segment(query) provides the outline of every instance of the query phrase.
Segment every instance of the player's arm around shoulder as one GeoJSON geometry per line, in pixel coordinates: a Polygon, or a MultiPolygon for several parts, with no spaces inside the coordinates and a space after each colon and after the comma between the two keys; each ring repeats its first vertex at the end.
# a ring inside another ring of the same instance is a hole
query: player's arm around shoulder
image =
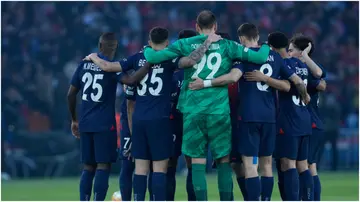
{"type": "Polygon", "coordinates": [[[278,90],[286,92],[289,92],[291,87],[289,82],[286,80],[276,79],[266,75],[261,72],[261,71],[256,70],[251,72],[246,72],[244,77],[247,81],[262,82],[263,82],[272,87],[278,90]]]}
{"type": "Polygon", "coordinates": [[[224,86],[225,85],[237,82],[241,77],[243,73],[242,72],[239,68],[232,68],[230,72],[226,74],[219,77],[215,78],[211,80],[203,80],[200,78],[196,78],[194,81],[190,82],[189,87],[192,90],[197,90],[205,88],[214,87],[224,86]]]}
{"type": "Polygon", "coordinates": [[[109,72],[122,72],[123,70],[123,65],[126,61],[125,60],[127,59],[125,59],[122,61],[118,61],[112,62],[101,59],[96,53],[91,53],[91,54],[85,57],[84,60],[90,60],[92,61],[104,71],[109,72]]]}
{"type": "Polygon", "coordinates": [[[136,71],[132,74],[129,74],[121,72],[117,73],[120,78],[118,80],[122,83],[131,86],[135,85],[137,83],[142,80],[149,71],[149,70],[152,65],[149,63],[145,63],[145,65],[136,71]]]}
{"type": "Polygon", "coordinates": [[[157,64],[165,61],[173,59],[177,57],[189,54],[189,52],[184,48],[188,49],[191,44],[197,43],[200,41],[202,42],[207,39],[207,36],[201,35],[200,35],[188,38],[180,39],[176,41],[165,49],[159,51],[155,51],[155,50],[148,46],[144,49],[144,53],[145,59],[149,62],[153,64],[157,64]]]}
{"type": "Polygon", "coordinates": [[[235,60],[236,59],[240,59],[240,60],[252,62],[257,64],[261,64],[265,63],[269,55],[270,49],[270,48],[267,44],[263,44],[259,50],[258,51],[254,51],[246,47],[245,47],[238,43],[233,41],[227,40],[229,44],[229,51],[231,59],[235,60]]]}
{"type": "Polygon", "coordinates": [[[179,68],[188,68],[192,67],[198,63],[202,59],[206,52],[209,48],[211,44],[216,42],[222,39],[221,36],[214,33],[209,35],[202,45],[201,44],[198,48],[191,52],[189,56],[187,56],[180,58],[178,65],[179,68]]]}

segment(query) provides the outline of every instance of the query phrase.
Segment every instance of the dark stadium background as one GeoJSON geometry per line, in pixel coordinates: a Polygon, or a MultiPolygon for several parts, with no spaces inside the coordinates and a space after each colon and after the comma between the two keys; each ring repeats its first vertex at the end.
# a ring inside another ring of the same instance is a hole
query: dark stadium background
{"type": "MultiPolygon", "coordinates": [[[[117,32],[120,43],[117,55],[119,59],[133,54],[138,51],[147,43],[149,30],[154,26],[163,26],[169,29],[172,41],[176,40],[179,31],[186,28],[194,28],[196,15],[203,9],[210,9],[217,15],[219,31],[229,33],[236,41],[236,30],[241,23],[250,22],[257,24],[261,33],[261,40],[265,41],[269,32],[279,30],[291,37],[292,33],[301,32],[314,38],[315,42],[314,60],[322,65],[328,73],[328,86],[326,91],[321,97],[320,106],[326,125],[326,139],[321,157],[320,167],[330,184],[334,182],[350,193],[351,197],[336,187],[323,192],[333,193],[326,199],[355,200],[358,196],[358,187],[353,187],[358,183],[359,147],[358,133],[359,51],[359,2],[211,2],[204,2],[1,2],[1,46],[2,124],[1,130],[2,154],[2,191],[4,199],[11,200],[27,199],[27,193],[32,200],[58,200],[52,196],[32,190],[23,195],[17,193],[25,191],[19,187],[53,182],[53,186],[74,187],[72,195],[59,195],[61,200],[76,200],[78,177],[80,171],[78,143],[72,136],[70,130],[70,117],[67,110],[66,95],[70,79],[79,61],[89,53],[96,52],[98,38],[101,33],[107,31],[117,32]],[[42,177],[56,177],[54,181],[41,181],[42,177]],[[29,181],[22,178],[38,179],[29,181]],[[345,194],[349,198],[341,198],[345,194]]],[[[116,180],[120,165],[115,165],[114,170],[114,178],[110,190],[118,190],[116,180]]],[[[118,106],[123,98],[121,87],[118,87],[118,106]]],[[[180,175],[185,164],[180,160],[178,171],[180,175]]],[[[183,182],[183,177],[179,177],[179,183],[183,182]]]]}

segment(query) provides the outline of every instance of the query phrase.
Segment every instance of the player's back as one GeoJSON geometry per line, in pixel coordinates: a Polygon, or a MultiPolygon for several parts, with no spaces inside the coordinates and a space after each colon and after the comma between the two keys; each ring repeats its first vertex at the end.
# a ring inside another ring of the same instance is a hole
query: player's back
{"type": "Polygon", "coordinates": [[[90,61],[86,61],[81,63],[76,71],[73,79],[72,84],[77,83],[78,87],[80,88],[82,93],[81,98],[82,102],[81,103],[80,113],[79,128],[80,132],[98,132],[102,131],[115,130],[116,123],[115,118],[115,101],[117,84],[116,75],[115,73],[107,72],[102,71],[97,65],[90,61]]]}
{"type": "MultiPolygon", "coordinates": [[[[316,78],[310,73],[308,77],[308,84],[307,89],[311,99],[309,104],[308,105],[308,110],[311,116],[313,127],[320,129],[323,129],[324,125],[320,116],[319,107],[319,92],[320,92],[317,88],[317,87],[319,84],[321,79],[316,78]]],[[[322,69],[323,73],[321,77],[323,80],[326,76],[326,73],[324,69],[321,65],[318,64],[318,66],[322,69]]]]}
{"type": "MultiPolygon", "coordinates": [[[[290,82],[291,83],[291,87],[289,92],[285,92],[279,91],[279,112],[278,121],[280,128],[287,134],[296,136],[307,135],[311,134],[311,124],[310,115],[308,111],[307,106],[301,101],[301,97],[294,84],[290,82]]],[[[284,60],[285,64],[290,68],[294,70],[297,75],[304,81],[305,85],[307,85],[309,71],[306,65],[299,60],[295,58],[288,58],[284,60]]]]}
{"type": "MultiPolygon", "coordinates": [[[[242,121],[247,122],[255,122],[276,123],[276,110],[275,103],[276,95],[276,91],[277,90],[262,82],[251,82],[242,77],[239,81],[239,95],[241,98],[239,108],[239,114],[242,121]]],[[[262,65],[246,62],[240,63],[240,67],[243,73],[250,72],[257,70],[275,79],[279,78],[281,74],[281,69],[283,66],[283,60],[279,54],[273,51],[270,51],[267,61],[262,65]]],[[[251,48],[254,50],[258,50],[258,48],[251,48]]]]}
{"type": "MultiPolygon", "coordinates": [[[[133,114],[134,119],[143,120],[148,120],[165,118],[170,116],[171,106],[172,77],[175,69],[176,69],[175,61],[170,60],[162,63],[153,65],[149,71],[136,87],[136,101],[134,115],[133,114]]],[[[136,60],[135,69],[136,71],[144,65],[146,61],[144,56],[142,52],[137,54],[138,60],[136,60]]]]}
{"type": "MultiPolygon", "coordinates": [[[[229,73],[230,69],[232,66],[232,52],[229,43],[234,44],[236,42],[224,39],[210,45],[209,49],[199,62],[192,68],[188,68],[184,70],[184,84],[180,99],[181,101],[178,107],[183,113],[218,114],[225,114],[230,112],[227,85],[215,88],[205,88],[197,91],[193,91],[188,88],[188,84],[195,78],[200,78],[204,80],[210,80],[229,73]]],[[[186,40],[189,39],[183,39],[186,46],[183,48],[186,56],[203,44],[202,40],[197,43],[188,44],[186,40]]]]}

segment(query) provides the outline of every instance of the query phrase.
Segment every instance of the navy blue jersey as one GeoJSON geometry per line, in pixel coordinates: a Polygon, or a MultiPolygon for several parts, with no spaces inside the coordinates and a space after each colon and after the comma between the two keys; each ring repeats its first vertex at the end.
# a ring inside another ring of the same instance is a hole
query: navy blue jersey
{"type": "MultiPolygon", "coordinates": [[[[239,91],[240,103],[238,109],[238,114],[242,121],[247,122],[253,122],[276,123],[276,111],[275,102],[276,96],[276,91],[277,90],[262,82],[253,82],[247,81],[242,77],[239,81],[239,91]]],[[[284,61],[280,55],[274,51],[270,51],[269,56],[266,63],[261,65],[256,64],[247,62],[242,62],[236,61],[233,66],[233,68],[239,68],[243,73],[250,72],[256,70],[260,71],[266,75],[276,79],[282,78],[287,79],[296,72],[288,68],[284,65],[284,61]]],[[[260,48],[251,48],[254,50],[258,50],[260,48]]]]}
{"type": "Polygon", "coordinates": [[[181,113],[177,108],[178,99],[180,94],[182,83],[183,85],[184,76],[184,72],[183,70],[179,70],[179,71],[174,72],[173,77],[173,83],[172,87],[171,101],[172,105],[171,114],[173,117],[173,119],[181,119],[181,113]]]}
{"type": "MultiPolygon", "coordinates": [[[[139,120],[151,120],[156,119],[165,118],[170,116],[171,108],[171,102],[172,80],[174,71],[177,67],[177,60],[170,60],[162,63],[153,65],[149,71],[145,76],[136,86],[135,93],[136,101],[134,113],[132,118],[139,120]]],[[[128,69],[133,69],[136,71],[145,65],[146,61],[143,52],[140,52],[130,57],[129,57],[127,61],[128,69]]]]}
{"type": "MultiPolygon", "coordinates": [[[[97,65],[90,61],[84,61],[79,64],[71,81],[71,85],[81,90],[82,94],[80,99],[82,100],[80,109],[79,130],[81,132],[97,132],[115,130],[116,123],[115,116],[115,102],[117,83],[116,73],[102,71],[97,65]]],[[[99,57],[106,60],[107,59],[99,54],[99,57]]]]}
{"type": "MultiPolygon", "coordinates": [[[[121,111],[120,109],[121,115],[121,120],[128,122],[127,109],[127,101],[128,99],[133,100],[135,99],[134,88],[130,86],[123,84],[124,94],[125,92],[125,98],[127,99],[124,99],[121,105],[121,111]]],[[[125,73],[121,72],[118,72],[117,74],[117,78],[118,82],[122,84],[121,79],[122,76],[130,72],[129,71],[125,73]]],[[[126,63],[122,63],[121,65],[127,65],[126,63]]],[[[127,61],[126,59],[122,61],[127,61]]]]}
{"type": "MultiPolygon", "coordinates": [[[[292,82],[291,82],[291,88],[289,92],[285,92],[279,91],[279,112],[278,121],[277,121],[280,133],[284,133],[286,135],[298,136],[309,135],[311,134],[311,119],[306,105],[302,102],[299,94],[292,82]]],[[[295,58],[290,58],[288,59],[284,59],[286,65],[290,68],[307,84],[309,71],[306,65],[299,60],[295,58]]]]}
{"type": "MultiPolygon", "coordinates": [[[[312,126],[314,128],[323,129],[324,127],[323,121],[321,119],[319,111],[319,91],[316,89],[319,84],[321,79],[315,78],[310,72],[308,78],[308,83],[307,90],[311,98],[311,100],[308,106],[308,110],[310,114],[311,118],[312,126]]],[[[326,77],[326,73],[324,69],[319,65],[318,66],[322,69],[323,73],[321,77],[323,79],[327,78],[326,77]]]]}

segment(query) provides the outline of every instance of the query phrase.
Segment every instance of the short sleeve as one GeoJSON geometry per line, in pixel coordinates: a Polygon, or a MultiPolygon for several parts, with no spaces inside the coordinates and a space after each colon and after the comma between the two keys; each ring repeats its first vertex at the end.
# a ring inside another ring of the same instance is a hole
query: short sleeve
{"type": "Polygon", "coordinates": [[[239,69],[243,74],[244,72],[244,66],[242,62],[238,60],[234,60],[236,61],[233,61],[232,68],[234,68],[239,69]]]}
{"type": "Polygon", "coordinates": [[[281,59],[280,66],[280,77],[284,79],[288,79],[294,74],[296,73],[291,69],[291,67],[284,61],[286,60],[281,59]]]}
{"type": "Polygon", "coordinates": [[[82,68],[84,63],[82,61],[77,68],[71,80],[71,85],[77,88],[78,89],[82,88],[81,87],[81,83],[80,74],[81,68],[82,68]]]}
{"type": "Polygon", "coordinates": [[[121,67],[122,67],[122,72],[126,72],[132,69],[134,69],[134,63],[136,55],[137,54],[133,55],[127,58],[121,59],[123,60],[117,61],[119,62],[121,67]]]}

